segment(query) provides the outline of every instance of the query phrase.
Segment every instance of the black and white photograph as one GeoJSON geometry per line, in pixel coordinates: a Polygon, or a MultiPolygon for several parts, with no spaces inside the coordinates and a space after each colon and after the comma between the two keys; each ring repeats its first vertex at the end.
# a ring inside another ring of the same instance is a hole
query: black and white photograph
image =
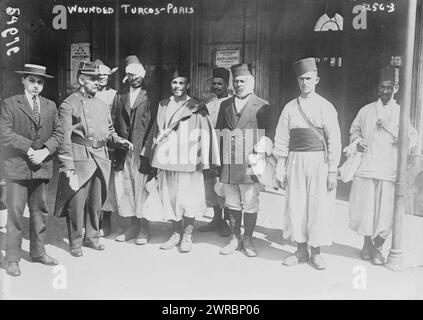
{"type": "Polygon", "coordinates": [[[153,318],[179,316],[195,319],[224,316],[271,318],[260,301],[279,300],[423,300],[423,0],[0,0],[0,300],[142,300],[167,302],[150,306],[153,318]]]}

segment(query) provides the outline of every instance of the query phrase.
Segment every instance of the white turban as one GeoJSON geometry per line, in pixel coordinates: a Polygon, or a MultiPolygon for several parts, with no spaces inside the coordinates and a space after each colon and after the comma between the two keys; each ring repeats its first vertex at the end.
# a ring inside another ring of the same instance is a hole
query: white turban
{"type": "MultiPolygon", "coordinates": [[[[131,73],[129,74],[133,74],[137,77],[141,76],[143,79],[145,76],[146,72],[142,64],[136,63],[130,63],[130,64],[126,66],[125,70],[126,74],[131,73]]],[[[124,83],[127,79],[127,76],[125,76],[123,80],[124,83]]]]}

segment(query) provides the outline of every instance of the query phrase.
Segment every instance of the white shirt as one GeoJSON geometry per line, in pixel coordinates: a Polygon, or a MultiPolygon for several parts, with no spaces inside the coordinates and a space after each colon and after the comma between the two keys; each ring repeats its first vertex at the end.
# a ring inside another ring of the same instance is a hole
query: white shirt
{"type": "Polygon", "coordinates": [[[238,113],[240,113],[245,105],[246,105],[248,101],[251,94],[249,94],[246,98],[242,99],[241,99],[236,96],[234,100],[236,109],[238,113]]]}
{"type": "MultiPolygon", "coordinates": [[[[31,106],[31,109],[33,109],[33,104],[34,106],[33,99],[33,95],[28,92],[25,89],[25,94],[30,106],[31,106]]],[[[37,94],[36,99],[38,105],[39,113],[40,111],[41,106],[39,96],[39,94],[38,96],[37,94]]]]}
{"type": "MultiPolygon", "coordinates": [[[[333,105],[328,100],[315,93],[306,98],[299,97],[300,104],[304,112],[312,124],[316,127],[324,128],[328,141],[327,145],[328,149],[328,164],[330,172],[336,172],[339,163],[341,152],[341,138],[340,129],[337,116],[337,112],[333,105]]],[[[279,119],[275,134],[273,154],[278,158],[283,157],[287,157],[289,152],[290,130],[294,128],[309,128],[309,126],[301,114],[298,107],[297,99],[293,99],[285,106],[279,119]]]]}
{"type": "Polygon", "coordinates": [[[140,86],[139,88],[135,88],[135,89],[131,87],[130,88],[130,93],[129,91],[130,97],[130,104],[131,110],[133,106],[137,97],[141,90],[140,86]]]}

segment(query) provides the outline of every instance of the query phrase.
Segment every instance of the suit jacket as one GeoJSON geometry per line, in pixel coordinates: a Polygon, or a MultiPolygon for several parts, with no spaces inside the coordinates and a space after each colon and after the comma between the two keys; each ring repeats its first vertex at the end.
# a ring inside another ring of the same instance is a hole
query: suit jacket
{"type": "MultiPolygon", "coordinates": [[[[130,106],[130,101],[129,88],[126,88],[122,93],[117,94],[112,105],[111,114],[114,128],[119,136],[132,142],[134,146],[134,154],[139,155],[141,151],[150,128],[150,121],[152,117],[152,110],[153,100],[149,94],[145,90],[141,90],[136,99],[132,108],[130,106]]],[[[127,152],[127,149],[116,148],[114,152],[114,161],[113,165],[115,170],[119,171],[123,169],[127,152]]],[[[137,168],[139,165],[138,156],[135,158],[137,168]]]]}
{"type": "MultiPolygon", "coordinates": [[[[76,191],[72,190],[69,186],[68,179],[62,172],[68,170],[73,170],[78,177],[78,181],[80,186],[86,183],[98,168],[101,172],[105,186],[102,191],[107,192],[108,185],[111,167],[111,162],[108,158],[108,149],[106,145],[100,148],[96,148],[72,142],[72,138],[77,138],[87,140],[101,140],[114,143],[119,139],[112,125],[109,109],[104,102],[95,97],[91,98],[85,97],[79,91],[72,94],[62,102],[59,108],[59,118],[61,122],[64,133],[63,142],[58,151],[60,173],[56,199],[55,215],[62,216],[66,205],[68,201],[76,191]]],[[[106,194],[101,194],[102,198],[105,199],[106,194]]]]}
{"type": "Polygon", "coordinates": [[[13,96],[2,101],[0,120],[0,143],[2,147],[2,154],[5,178],[8,179],[27,180],[34,179],[50,179],[53,174],[53,164],[52,157],[61,143],[63,137],[63,133],[58,118],[58,114],[56,104],[52,101],[40,96],[40,124],[37,125],[32,112],[32,109],[24,93],[23,94],[13,96]],[[28,158],[27,153],[30,147],[34,149],[40,149],[47,147],[49,151],[49,156],[45,159],[41,165],[35,166],[28,158]]]}
{"type": "Polygon", "coordinates": [[[248,174],[248,155],[253,152],[254,145],[258,142],[259,138],[264,135],[273,140],[274,134],[274,128],[271,109],[268,102],[258,97],[252,93],[247,103],[243,108],[238,117],[235,106],[235,97],[232,97],[222,102],[219,112],[216,127],[219,131],[221,164],[220,181],[224,183],[252,183],[258,181],[256,177],[248,174]],[[256,129],[263,129],[261,132],[256,129]]]}

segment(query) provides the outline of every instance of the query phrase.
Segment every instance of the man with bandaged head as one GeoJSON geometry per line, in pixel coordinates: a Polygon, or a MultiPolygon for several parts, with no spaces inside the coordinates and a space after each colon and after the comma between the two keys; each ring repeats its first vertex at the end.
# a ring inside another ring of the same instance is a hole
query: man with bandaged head
{"type": "Polygon", "coordinates": [[[221,163],[220,182],[224,184],[225,207],[228,212],[231,232],[231,238],[226,246],[221,249],[220,253],[224,255],[232,254],[236,250],[243,250],[248,257],[255,257],[257,253],[253,240],[253,234],[256,224],[259,207],[259,201],[260,185],[257,178],[249,168],[248,156],[255,151],[255,146],[259,143],[269,145],[268,149],[270,153],[272,148],[273,130],[272,112],[269,103],[254,94],[254,79],[247,64],[243,63],[231,66],[233,80],[234,96],[222,102],[217,119],[216,129],[220,129],[220,141],[221,163]],[[241,240],[241,231],[242,217],[244,217],[244,234],[241,240]]]}
{"type": "Polygon", "coordinates": [[[150,236],[149,226],[149,222],[144,216],[142,209],[143,202],[142,191],[146,182],[147,176],[138,172],[139,162],[139,155],[141,151],[148,132],[151,117],[152,99],[152,94],[146,90],[144,83],[146,71],[136,55],[129,55],[125,61],[126,65],[124,82],[128,82],[129,86],[125,88],[122,92],[118,93],[112,107],[112,117],[115,130],[121,136],[132,142],[134,146],[134,150],[123,149],[116,148],[114,155],[115,185],[118,214],[123,217],[129,217],[131,220],[131,224],[125,233],[115,239],[120,242],[127,241],[135,238],[135,244],[142,245],[147,244],[150,236]]]}

